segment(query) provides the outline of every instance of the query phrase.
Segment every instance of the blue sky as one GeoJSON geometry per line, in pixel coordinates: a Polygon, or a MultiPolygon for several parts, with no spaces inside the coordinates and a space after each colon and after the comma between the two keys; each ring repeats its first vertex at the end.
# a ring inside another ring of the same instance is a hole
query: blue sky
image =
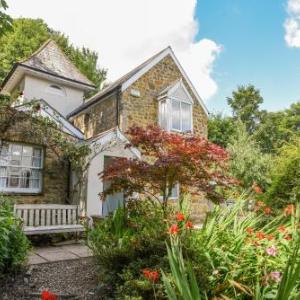
{"type": "Polygon", "coordinates": [[[15,17],[23,16],[44,19],[52,28],[64,32],[76,46],[86,46],[98,52],[100,65],[108,69],[108,81],[114,80],[170,44],[211,112],[222,111],[230,113],[226,99],[238,85],[251,83],[261,90],[264,101],[263,108],[272,111],[284,109],[294,102],[300,100],[300,0],[125,0],[85,0],[83,11],[81,1],[73,1],[71,6],[69,0],[53,0],[49,1],[33,0],[8,0],[9,12],[15,17]]]}
{"type": "Polygon", "coordinates": [[[264,99],[263,109],[275,111],[288,107],[292,103],[300,99],[300,49],[288,47],[284,39],[285,33],[283,25],[287,16],[287,1],[277,0],[198,0],[196,12],[196,17],[201,26],[196,39],[208,38],[223,46],[222,50],[215,62],[212,76],[218,85],[218,92],[209,100],[207,104],[210,111],[229,111],[225,100],[238,85],[251,83],[259,88],[264,99]]]}

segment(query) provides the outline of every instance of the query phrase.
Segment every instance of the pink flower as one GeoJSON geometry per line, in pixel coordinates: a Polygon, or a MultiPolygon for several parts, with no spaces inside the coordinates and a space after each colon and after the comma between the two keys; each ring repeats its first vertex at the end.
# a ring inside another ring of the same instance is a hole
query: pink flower
{"type": "Polygon", "coordinates": [[[275,272],[270,272],[270,273],[269,275],[272,280],[276,282],[280,282],[281,278],[281,273],[277,271],[273,271],[275,272]]]}
{"type": "Polygon", "coordinates": [[[272,246],[266,249],[266,253],[271,256],[276,256],[277,254],[277,250],[275,246],[273,244],[272,246]]]}

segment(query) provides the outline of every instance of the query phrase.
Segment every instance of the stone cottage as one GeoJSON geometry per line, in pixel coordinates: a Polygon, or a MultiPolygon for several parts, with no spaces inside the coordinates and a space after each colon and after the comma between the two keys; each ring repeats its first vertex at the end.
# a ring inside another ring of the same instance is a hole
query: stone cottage
{"type": "MultiPolygon", "coordinates": [[[[125,131],[134,124],[145,126],[151,124],[158,124],[166,130],[181,133],[190,131],[198,135],[207,135],[207,126],[208,112],[202,100],[170,47],[161,51],[90,98],[85,100],[85,95],[95,89],[93,85],[69,60],[53,41],[49,40],[42,47],[26,60],[16,63],[2,84],[0,94],[9,95],[13,98],[13,105],[20,107],[28,101],[35,99],[46,103],[42,113],[60,124],[61,130],[78,142],[88,144],[92,151],[89,159],[89,165],[86,175],[85,188],[80,200],[82,213],[89,216],[96,215],[105,215],[114,209],[123,198],[122,193],[111,195],[109,201],[101,202],[98,195],[105,187],[106,182],[100,182],[98,175],[109,162],[112,157],[140,157],[138,149],[124,149],[124,145],[128,142],[125,131]]],[[[56,169],[53,155],[46,145],[37,144],[29,140],[23,140],[21,135],[17,138],[8,138],[0,154],[0,193],[9,194],[22,202],[37,203],[51,202],[56,203],[66,202],[74,174],[68,174],[64,181],[59,181],[56,172],[61,172],[56,169]],[[24,175],[29,176],[28,180],[24,180],[24,175]]],[[[198,215],[203,215],[209,206],[204,199],[197,199],[192,212],[198,215]]],[[[180,187],[175,186],[171,195],[175,199],[179,197],[180,187]]]]}

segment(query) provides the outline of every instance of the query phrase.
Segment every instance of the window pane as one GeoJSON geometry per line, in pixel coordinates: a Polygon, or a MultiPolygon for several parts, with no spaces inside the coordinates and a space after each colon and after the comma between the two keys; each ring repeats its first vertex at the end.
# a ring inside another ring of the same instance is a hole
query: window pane
{"type": "Polygon", "coordinates": [[[4,177],[0,177],[0,188],[5,188],[7,184],[7,178],[4,177]]]}
{"type": "Polygon", "coordinates": [[[0,146],[0,156],[7,156],[9,151],[9,147],[8,144],[2,144],[4,145],[0,146]]]}
{"type": "Polygon", "coordinates": [[[42,167],[42,148],[35,148],[31,146],[11,143],[1,149],[0,150],[0,188],[3,190],[19,192],[18,191],[24,192],[27,188],[29,192],[36,192],[41,190],[42,174],[42,170],[38,169],[42,167]]]}
{"type": "Polygon", "coordinates": [[[181,108],[182,126],[182,131],[190,131],[191,129],[191,105],[183,102],[181,104],[181,108]]]}
{"type": "Polygon", "coordinates": [[[166,129],[168,129],[167,118],[167,105],[166,101],[161,101],[160,104],[160,124],[161,128],[168,130],[166,129]]]}
{"type": "Polygon", "coordinates": [[[32,156],[33,152],[33,148],[29,146],[23,146],[23,156],[32,156]]]}
{"type": "Polygon", "coordinates": [[[171,198],[178,198],[179,194],[178,196],[178,184],[175,184],[172,189],[171,194],[171,198]]]}
{"type": "Polygon", "coordinates": [[[12,177],[9,177],[8,183],[8,187],[11,188],[18,188],[19,186],[19,177],[15,176],[10,176],[12,177]]]}
{"type": "Polygon", "coordinates": [[[33,162],[32,166],[38,168],[42,167],[41,166],[41,159],[39,158],[33,158],[33,162]]]}
{"type": "Polygon", "coordinates": [[[37,157],[41,157],[41,149],[39,148],[34,148],[33,156],[37,157]]]}
{"type": "Polygon", "coordinates": [[[172,129],[178,130],[182,129],[180,127],[180,102],[178,101],[172,100],[172,129]]]}
{"type": "Polygon", "coordinates": [[[7,175],[7,169],[4,167],[0,167],[0,177],[6,177],[7,175]]]}

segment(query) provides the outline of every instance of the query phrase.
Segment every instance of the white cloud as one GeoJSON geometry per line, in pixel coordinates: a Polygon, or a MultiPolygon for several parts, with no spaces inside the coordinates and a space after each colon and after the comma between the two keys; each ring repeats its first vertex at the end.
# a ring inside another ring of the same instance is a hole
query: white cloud
{"type": "Polygon", "coordinates": [[[300,46],[300,0],[288,0],[287,10],[288,14],[288,16],[284,24],[285,32],[285,40],[288,46],[290,47],[294,47],[299,48],[300,46]]]}
{"type": "Polygon", "coordinates": [[[16,17],[20,16],[44,19],[52,28],[62,31],[67,34],[76,46],[84,45],[99,52],[101,65],[109,69],[109,80],[116,79],[146,59],[170,44],[202,97],[206,100],[217,92],[217,85],[212,76],[214,63],[222,47],[210,39],[195,40],[198,29],[198,24],[194,17],[195,12],[196,0],[87,0],[83,2],[78,0],[53,0],[49,1],[33,0],[8,0],[9,12],[16,17]]]}

